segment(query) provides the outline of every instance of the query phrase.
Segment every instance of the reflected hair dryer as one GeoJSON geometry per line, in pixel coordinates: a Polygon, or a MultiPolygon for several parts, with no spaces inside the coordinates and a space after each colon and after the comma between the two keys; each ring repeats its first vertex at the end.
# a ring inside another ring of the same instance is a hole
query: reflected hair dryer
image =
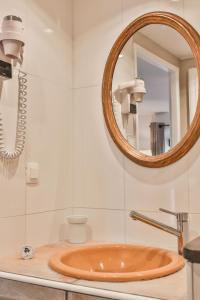
{"type": "Polygon", "coordinates": [[[144,80],[143,80],[140,78],[135,78],[134,80],[126,82],[119,84],[118,89],[121,91],[127,91],[125,92],[131,95],[131,100],[135,101],[136,102],[142,102],[143,100],[143,98],[146,93],[145,85],[144,80]]]}

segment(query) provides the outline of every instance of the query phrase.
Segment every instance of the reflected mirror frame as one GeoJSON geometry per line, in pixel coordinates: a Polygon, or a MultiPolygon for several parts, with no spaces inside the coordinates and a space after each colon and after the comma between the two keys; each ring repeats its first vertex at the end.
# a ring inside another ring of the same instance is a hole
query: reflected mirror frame
{"type": "Polygon", "coordinates": [[[175,162],[184,156],[189,151],[199,138],[200,134],[200,58],[200,37],[197,31],[184,19],[172,13],[159,11],[160,12],[152,12],[141,16],[128,25],[115,42],[111,50],[106,63],[103,77],[102,88],[102,97],[103,111],[106,124],[112,138],[115,143],[124,155],[134,162],[142,166],[150,168],[159,168],[167,166],[175,162]],[[156,156],[149,156],[141,153],[132,147],[121,133],[117,125],[114,115],[112,105],[112,83],[115,67],[118,60],[118,57],[126,43],[137,31],[146,26],[153,24],[159,24],[166,25],[174,29],[182,35],[182,36],[188,43],[191,48],[196,64],[198,75],[198,83],[199,87],[198,92],[198,101],[195,115],[190,127],[179,143],[167,152],[161,154],[156,156]]]}

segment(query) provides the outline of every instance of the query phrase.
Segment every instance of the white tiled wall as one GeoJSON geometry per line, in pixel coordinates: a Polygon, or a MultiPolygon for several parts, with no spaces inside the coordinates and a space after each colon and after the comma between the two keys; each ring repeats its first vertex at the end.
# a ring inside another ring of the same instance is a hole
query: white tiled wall
{"type": "Polygon", "coordinates": [[[183,0],[175,3],[169,0],[83,0],[74,0],[73,32],[74,36],[73,45],[74,52],[73,101],[73,203],[74,213],[83,213],[89,215],[89,223],[92,228],[93,236],[95,240],[136,242],[176,248],[176,239],[166,234],[162,234],[146,225],[129,220],[128,211],[135,209],[164,222],[174,226],[176,222],[173,218],[157,211],[159,207],[180,211],[191,211],[190,221],[191,237],[200,234],[200,203],[199,199],[200,183],[200,142],[180,161],[173,165],[162,169],[149,169],[138,166],[127,159],[120,153],[112,141],[104,123],[101,102],[101,83],[106,59],[115,39],[119,35],[123,28],[138,16],[144,13],[156,10],[167,10],[186,18],[199,31],[200,25],[198,14],[200,7],[199,0],[183,0]]]}
{"type": "MultiPolygon", "coordinates": [[[[175,238],[163,234],[144,225],[130,220],[128,214],[131,209],[136,209],[171,225],[175,225],[173,217],[158,212],[159,206],[174,210],[187,210],[191,212],[190,228],[192,237],[200,233],[200,206],[199,201],[200,171],[200,141],[185,158],[173,165],[162,169],[148,169],[136,165],[124,157],[112,141],[104,123],[101,101],[101,83],[106,60],[113,43],[124,27],[136,17],[146,12],[161,9],[174,12],[184,17],[200,30],[199,13],[200,5],[198,0],[187,0],[176,2],[165,0],[61,0],[58,2],[51,0],[0,0],[1,9],[0,21],[5,14],[17,14],[23,18],[26,31],[26,40],[24,70],[28,72],[29,86],[28,95],[28,127],[26,149],[18,163],[11,165],[7,171],[0,164],[0,223],[1,241],[0,254],[8,254],[17,250],[26,242],[35,246],[56,241],[64,237],[64,224],[66,215],[72,212],[89,215],[89,225],[92,230],[92,238],[99,241],[130,242],[144,243],[168,247],[176,247],[175,238]],[[37,186],[25,185],[25,166],[28,161],[35,161],[40,163],[40,182],[37,186]],[[73,92],[72,89],[72,61],[73,63],[73,92]],[[73,58],[72,55],[72,37],[73,39],[73,58]]],[[[11,94],[7,102],[3,101],[3,108],[16,114],[16,102],[12,101],[15,97],[14,89],[8,89],[11,94]]],[[[14,121],[8,126],[14,128],[14,121]]]]}
{"type": "Polygon", "coordinates": [[[62,210],[57,210],[27,215],[26,220],[26,226],[27,244],[31,245],[35,247],[39,245],[55,243],[60,240],[64,240],[66,237],[66,232],[67,232],[65,223],[67,214],[71,214],[71,210],[69,209],[60,209],[62,210]]]}
{"type": "MultiPolygon", "coordinates": [[[[24,63],[23,68],[28,74],[28,129],[26,143],[26,148],[17,165],[12,165],[7,170],[0,165],[0,233],[1,238],[0,255],[9,254],[18,250],[26,242],[34,246],[46,243],[54,242],[63,237],[65,217],[69,212],[67,208],[71,206],[72,196],[71,156],[72,152],[72,45],[72,0],[59,0],[59,3],[51,0],[0,0],[0,22],[6,14],[15,14],[22,17],[25,29],[26,43],[24,50],[24,63]],[[40,166],[40,181],[38,185],[25,185],[25,166],[28,161],[38,162],[40,166]]],[[[11,87],[12,82],[7,82],[8,93],[3,102],[3,108],[10,107],[16,114],[17,90],[11,87]]],[[[9,130],[15,131],[15,123],[11,121],[9,130]]],[[[13,139],[11,134],[8,139],[13,139]]],[[[9,116],[5,116],[6,121],[9,116]]]]}

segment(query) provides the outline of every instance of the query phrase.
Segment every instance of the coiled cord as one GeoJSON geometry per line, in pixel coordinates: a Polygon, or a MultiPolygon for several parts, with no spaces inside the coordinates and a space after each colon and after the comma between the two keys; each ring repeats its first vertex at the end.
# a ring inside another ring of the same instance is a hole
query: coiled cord
{"type": "Polygon", "coordinates": [[[4,139],[3,120],[1,114],[0,115],[0,158],[4,160],[13,160],[19,157],[23,151],[24,149],[26,134],[27,102],[27,78],[26,80],[27,74],[25,73],[20,70],[18,74],[18,108],[17,119],[16,134],[15,151],[11,152],[7,150],[4,144],[4,139]]]}

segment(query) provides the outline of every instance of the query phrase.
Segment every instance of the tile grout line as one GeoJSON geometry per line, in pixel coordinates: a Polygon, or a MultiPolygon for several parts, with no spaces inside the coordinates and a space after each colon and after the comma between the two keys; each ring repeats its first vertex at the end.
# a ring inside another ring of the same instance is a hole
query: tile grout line
{"type": "Polygon", "coordinates": [[[61,211],[65,211],[72,208],[73,207],[66,207],[66,208],[51,210],[42,211],[30,213],[19,214],[17,215],[2,216],[1,215],[0,220],[5,219],[20,217],[24,217],[28,216],[37,215],[48,213],[52,213],[61,211]]]}
{"type": "Polygon", "coordinates": [[[75,25],[74,18],[74,14],[75,10],[74,8],[74,4],[73,0],[71,0],[72,7],[72,93],[71,97],[72,103],[72,124],[71,122],[72,129],[71,142],[72,158],[71,156],[72,161],[71,168],[72,166],[71,175],[72,176],[71,183],[71,195],[72,199],[71,200],[72,206],[71,211],[72,209],[72,216],[74,213],[74,114],[75,116],[74,111],[74,67],[75,63],[74,52],[74,40],[75,42],[74,35],[74,23],[75,25]]]}
{"type": "Polygon", "coordinates": [[[75,98],[74,91],[74,67],[75,63],[74,50],[75,49],[74,44],[75,40],[74,36],[75,30],[75,21],[74,23],[75,15],[75,9],[73,0],[71,0],[72,4],[72,125],[72,147],[72,173],[71,171],[72,179],[72,183],[71,181],[72,187],[71,185],[72,191],[72,216],[74,213],[74,175],[75,177],[74,172],[74,127],[75,129],[74,122],[74,114],[75,116],[74,109],[74,96],[75,98]]]}
{"type": "MultiPolygon", "coordinates": [[[[123,232],[123,240],[126,244],[127,242],[127,230],[126,215],[126,199],[127,195],[126,194],[126,180],[125,163],[125,159],[124,155],[122,155],[123,165],[123,197],[124,195],[123,204],[124,208],[123,215],[123,221],[124,225],[123,232]]],[[[121,0],[121,30],[123,30],[123,26],[124,20],[123,21],[124,11],[124,4],[123,0],[121,0]]]]}
{"type": "MultiPolygon", "coordinates": [[[[77,207],[69,206],[71,207],[61,208],[63,209],[48,210],[24,214],[13,215],[3,216],[0,217],[0,220],[7,219],[15,218],[20,217],[24,217],[28,216],[39,215],[43,214],[59,212],[68,210],[69,209],[76,209],[91,210],[102,211],[102,210],[106,211],[115,212],[123,212],[125,213],[130,212],[130,209],[119,209],[101,208],[83,207],[77,207]]],[[[156,210],[151,210],[139,209],[138,212],[157,214],[161,214],[162,213],[156,210]]],[[[191,212],[190,215],[200,215],[200,212],[191,212]]]]}
{"type": "Polygon", "coordinates": [[[99,83],[97,84],[89,85],[76,87],[72,87],[72,90],[76,91],[77,90],[83,89],[94,88],[101,88],[101,83],[99,83]]]}
{"type": "Polygon", "coordinates": [[[127,198],[126,191],[126,180],[125,165],[125,159],[123,155],[123,190],[124,202],[123,200],[124,210],[123,214],[124,226],[123,232],[124,236],[123,239],[126,244],[127,242],[127,227],[126,223],[127,225],[126,220],[126,196],[127,198]]]}

